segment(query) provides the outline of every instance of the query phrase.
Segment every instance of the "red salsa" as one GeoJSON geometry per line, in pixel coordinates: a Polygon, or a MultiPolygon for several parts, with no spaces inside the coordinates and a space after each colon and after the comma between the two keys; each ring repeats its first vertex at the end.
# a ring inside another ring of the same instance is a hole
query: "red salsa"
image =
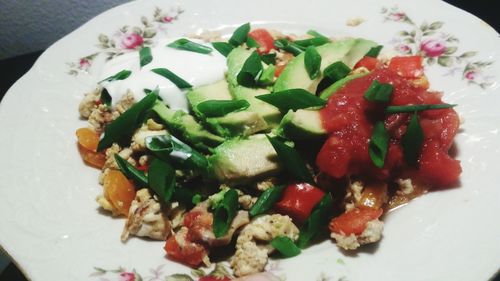
{"type": "Polygon", "coordinates": [[[418,112],[419,122],[424,134],[424,139],[417,167],[407,164],[404,158],[401,139],[405,132],[412,113],[385,114],[385,106],[392,105],[443,104],[440,93],[429,91],[424,88],[416,86],[410,79],[402,77],[395,72],[385,68],[378,68],[367,75],[351,81],[329,98],[327,105],[321,110],[321,114],[324,127],[330,135],[318,154],[316,162],[320,170],[336,178],[340,178],[350,175],[367,175],[377,179],[388,180],[397,177],[403,173],[409,174],[434,187],[443,187],[455,184],[458,180],[461,170],[460,162],[449,155],[449,151],[459,127],[459,117],[453,108],[434,110],[427,110],[418,112]],[[369,144],[374,123],[383,120],[390,137],[390,143],[383,168],[377,168],[372,162],[369,155],[369,144]],[[391,99],[389,103],[376,103],[368,101],[364,98],[364,93],[375,78],[381,83],[391,83],[394,88],[391,99]]]}

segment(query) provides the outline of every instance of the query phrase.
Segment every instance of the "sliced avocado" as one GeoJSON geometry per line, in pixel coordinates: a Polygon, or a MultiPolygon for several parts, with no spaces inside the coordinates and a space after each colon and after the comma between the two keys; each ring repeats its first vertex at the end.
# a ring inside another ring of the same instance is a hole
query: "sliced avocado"
{"type": "Polygon", "coordinates": [[[231,183],[246,183],[260,179],[264,179],[277,174],[280,169],[278,162],[277,155],[273,147],[264,134],[258,134],[245,139],[235,139],[227,141],[215,148],[213,155],[209,157],[209,161],[213,169],[214,174],[220,182],[231,183]]]}
{"type": "Polygon", "coordinates": [[[235,99],[241,100],[245,100],[251,105],[246,110],[256,113],[264,119],[268,125],[269,128],[275,128],[279,123],[281,119],[282,115],[278,108],[254,97],[256,96],[270,93],[270,91],[266,89],[253,88],[249,88],[241,86],[230,86],[230,91],[232,95],[235,99]]]}
{"type": "MultiPolygon", "coordinates": [[[[343,61],[348,67],[352,68],[357,61],[362,58],[367,51],[372,47],[377,46],[375,42],[363,39],[345,39],[320,46],[316,48],[322,58],[321,67],[320,66],[321,72],[329,65],[337,61],[343,61]]],[[[305,68],[304,59],[304,53],[302,53],[289,62],[275,83],[274,91],[280,91],[295,88],[301,88],[313,93],[315,93],[319,83],[323,77],[321,74],[317,79],[311,80],[305,68]]]]}
{"type": "Polygon", "coordinates": [[[186,113],[180,110],[176,111],[170,109],[164,104],[158,101],[153,107],[153,111],[157,113],[160,118],[164,121],[167,126],[174,134],[178,134],[181,138],[198,149],[205,151],[209,151],[210,147],[214,147],[222,143],[225,139],[212,133],[207,130],[195,120],[193,116],[186,113]]]}
{"type": "Polygon", "coordinates": [[[268,125],[261,116],[257,113],[246,110],[245,111],[233,112],[221,117],[211,118],[206,118],[205,121],[208,126],[218,134],[225,137],[231,137],[242,136],[246,137],[265,130],[268,129],[268,125]]]}
{"type": "Polygon", "coordinates": [[[357,74],[352,74],[345,77],[337,81],[325,89],[320,93],[320,98],[326,100],[333,94],[338,90],[341,88],[350,81],[357,78],[364,76],[369,73],[355,73],[357,74]]]}
{"type": "Polygon", "coordinates": [[[233,99],[229,91],[227,81],[223,79],[223,80],[217,82],[212,84],[199,87],[193,89],[189,91],[186,95],[190,106],[194,113],[200,118],[202,117],[200,113],[196,110],[196,106],[200,103],[204,101],[211,100],[231,100],[233,99]]]}
{"type": "Polygon", "coordinates": [[[226,80],[222,80],[213,84],[199,87],[188,92],[187,97],[191,108],[198,118],[203,120],[209,128],[219,135],[224,137],[247,136],[266,130],[268,126],[264,119],[256,113],[247,110],[239,112],[233,112],[221,117],[206,118],[196,109],[196,105],[203,101],[212,100],[232,100],[233,98],[228,89],[228,84],[226,80]]]}
{"type": "Polygon", "coordinates": [[[301,109],[296,111],[290,110],[283,118],[279,126],[276,130],[277,134],[288,138],[292,140],[303,140],[318,139],[326,136],[327,132],[323,127],[322,121],[319,110],[311,110],[301,109]]]}
{"type": "Polygon", "coordinates": [[[232,85],[238,85],[237,78],[238,73],[239,73],[248,57],[254,52],[241,46],[236,48],[231,51],[227,57],[227,63],[228,69],[226,74],[228,82],[232,85]]]}

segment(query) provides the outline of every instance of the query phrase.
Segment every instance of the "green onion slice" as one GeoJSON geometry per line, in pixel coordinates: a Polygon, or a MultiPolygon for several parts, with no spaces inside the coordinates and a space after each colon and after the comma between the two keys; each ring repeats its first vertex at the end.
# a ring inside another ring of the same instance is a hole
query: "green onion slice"
{"type": "Polygon", "coordinates": [[[308,34],[314,37],[321,38],[329,40],[329,38],[318,32],[314,30],[311,30],[307,31],[307,33],[308,34]]]}
{"type": "Polygon", "coordinates": [[[351,71],[351,69],[346,64],[341,61],[338,61],[333,63],[324,69],[323,74],[323,75],[333,81],[332,82],[332,83],[337,81],[347,76],[351,71]]]}
{"type": "Polygon", "coordinates": [[[315,239],[326,227],[332,216],[333,210],[333,199],[331,194],[327,192],[323,197],[319,203],[314,207],[310,215],[306,221],[301,227],[298,240],[296,242],[298,247],[305,248],[309,244],[311,240],[315,239]]]}
{"type": "Polygon", "coordinates": [[[195,109],[202,114],[207,117],[220,117],[232,112],[246,109],[251,105],[245,100],[208,100],[197,104],[195,109]]]}
{"type": "Polygon", "coordinates": [[[264,85],[265,86],[270,85],[274,83],[274,75],[276,67],[275,66],[271,64],[266,68],[263,71],[258,81],[260,85],[264,85]]]}
{"type": "Polygon", "coordinates": [[[298,45],[293,42],[291,42],[286,39],[279,39],[274,41],[275,46],[279,49],[281,49],[287,52],[291,53],[295,56],[299,55],[301,53],[306,49],[298,45]]]}
{"type": "Polygon", "coordinates": [[[295,89],[290,89],[274,93],[256,96],[256,98],[278,107],[282,112],[288,112],[290,109],[295,111],[295,110],[314,107],[322,107],[326,105],[326,101],[320,98],[301,88],[295,89]]]}
{"type": "Polygon", "coordinates": [[[262,73],[263,69],[262,63],[260,57],[255,50],[246,60],[243,65],[241,70],[237,75],[237,82],[241,85],[247,87],[257,87],[257,82],[259,78],[262,73]]]}
{"type": "Polygon", "coordinates": [[[235,217],[238,210],[238,195],[237,191],[233,189],[229,189],[224,195],[224,197],[220,203],[216,207],[214,211],[213,226],[212,224],[214,234],[216,238],[222,237],[226,234],[229,229],[233,219],[235,217]]]}
{"type": "Polygon", "coordinates": [[[206,46],[189,40],[184,38],[182,38],[168,44],[167,46],[171,48],[188,51],[204,54],[208,54],[212,52],[214,50],[211,48],[206,46]]]}
{"type": "Polygon", "coordinates": [[[250,216],[253,217],[265,213],[271,209],[277,201],[279,201],[284,190],[286,186],[284,185],[278,185],[280,186],[275,186],[267,189],[261,194],[256,202],[249,211],[250,216]]]}
{"type": "Polygon", "coordinates": [[[100,99],[101,103],[107,106],[111,106],[112,102],[112,98],[110,94],[109,93],[106,88],[103,88],[100,95],[100,99]]]}
{"type": "Polygon", "coordinates": [[[141,68],[151,62],[153,58],[151,52],[151,48],[149,47],[144,47],[139,50],[140,61],[140,66],[141,68]]]}
{"type": "Polygon", "coordinates": [[[420,125],[418,120],[418,116],[415,111],[412,116],[408,125],[406,133],[402,137],[401,141],[403,148],[403,154],[405,159],[410,165],[417,166],[419,157],[424,139],[424,135],[423,130],[420,125]]]}
{"type": "Polygon", "coordinates": [[[234,46],[228,43],[224,42],[212,42],[212,46],[220,53],[224,56],[227,57],[227,56],[234,48],[234,46]]]}
{"type": "Polygon", "coordinates": [[[315,79],[320,75],[321,57],[320,55],[314,46],[310,46],[305,50],[305,54],[304,61],[306,70],[311,80],[315,79]]]}
{"type": "Polygon", "coordinates": [[[205,173],[209,167],[209,163],[205,156],[173,136],[165,135],[159,136],[150,136],[145,138],[146,147],[157,157],[165,161],[171,160],[193,170],[197,170],[205,173]]]}
{"type": "Polygon", "coordinates": [[[443,109],[452,108],[456,106],[456,104],[448,104],[444,103],[446,104],[421,104],[415,105],[393,106],[388,106],[386,109],[386,113],[392,114],[393,113],[404,113],[411,112],[428,110],[443,109]]]}
{"type": "Polygon", "coordinates": [[[173,192],[173,194],[171,200],[172,201],[180,202],[186,206],[186,208],[190,209],[194,206],[193,201],[194,198],[197,194],[190,188],[180,186],[176,186],[173,192]]]}
{"type": "Polygon", "coordinates": [[[250,25],[249,23],[245,23],[237,28],[234,32],[229,40],[229,43],[236,47],[247,41],[247,37],[248,33],[250,30],[250,25]]]}
{"type": "Polygon", "coordinates": [[[266,135],[268,139],[277,153],[280,164],[284,167],[289,176],[295,179],[300,182],[305,182],[309,183],[314,184],[314,180],[311,174],[304,161],[299,154],[295,149],[287,145],[283,142],[279,140],[275,137],[270,137],[266,135]]]}
{"type": "Polygon", "coordinates": [[[364,55],[370,57],[377,58],[379,54],[383,47],[382,45],[378,45],[378,46],[373,47],[364,55]]]}
{"type": "Polygon", "coordinates": [[[276,53],[271,53],[267,54],[262,54],[261,57],[261,61],[268,65],[275,64],[276,58],[276,53]]]}
{"type": "Polygon", "coordinates": [[[271,245],[277,250],[285,257],[293,257],[298,255],[302,252],[301,251],[289,237],[285,236],[278,236],[271,240],[271,245]]]}
{"type": "Polygon", "coordinates": [[[324,37],[316,37],[312,38],[293,41],[293,43],[301,47],[302,48],[306,48],[310,46],[320,46],[330,42],[330,41],[328,38],[324,37]]]}
{"type": "Polygon", "coordinates": [[[169,70],[165,68],[156,68],[151,70],[153,72],[169,80],[176,85],[179,89],[183,89],[192,88],[192,85],[175,74],[169,70]]]}
{"type": "Polygon", "coordinates": [[[247,47],[252,48],[259,48],[260,46],[258,42],[254,39],[251,37],[247,37],[246,43],[247,47]]]}
{"type": "Polygon", "coordinates": [[[374,79],[364,94],[364,98],[369,101],[374,102],[386,103],[390,101],[392,94],[393,90],[393,86],[390,84],[385,83],[381,83],[374,79]]]}
{"type": "Polygon", "coordinates": [[[110,146],[115,142],[120,143],[125,143],[130,141],[130,138],[133,134],[136,128],[142,124],[144,115],[147,110],[151,109],[158,97],[156,94],[145,95],[143,99],[133,105],[116,119],[105,127],[104,136],[99,142],[97,149],[99,152],[110,146]]]}
{"type": "Polygon", "coordinates": [[[127,78],[131,75],[132,72],[129,70],[123,70],[119,72],[102,80],[98,82],[99,84],[106,81],[107,82],[118,80],[123,80],[127,78]]]}
{"type": "Polygon", "coordinates": [[[373,128],[372,134],[369,145],[369,154],[372,161],[375,166],[379,168],[383,168],[385,159],[388,150],[389,142],[389,135],[382,121],[378,121],[373,128]]]}
{"type": "Polygon", "coordinates": [[[167,162],[161,160],[157,158],[153,158],[149,166],[148,173],[148,182],[149,186],[158,196],[162,202],[166,203],[170,202],[170,200],[174,191],[175,187],[176,178],[175,177],[175,169],[167,162]]]}
{"type": "Polygon", "coordinates": [[[137,169],[131,164],[127,161],[117,154],[114,154],[114,158],[119,168],[127,178],[132,180],[136,183],[137,187],[144,187],[148,186],[148,179],[144,172],[137,169]]]}

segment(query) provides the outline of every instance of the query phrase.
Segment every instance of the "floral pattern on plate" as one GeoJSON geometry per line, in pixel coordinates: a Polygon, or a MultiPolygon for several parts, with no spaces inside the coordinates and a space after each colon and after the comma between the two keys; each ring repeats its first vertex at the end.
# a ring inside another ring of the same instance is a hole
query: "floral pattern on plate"
{"type": "Polygon", "coordinates": [[[466,51],[459,54],[459,39],[454,36],[443,31],[444,22],[438,21],[428,23],[424,21],[419,25],[412,20],[406,13],[398,8],[398,5],[391,8],[382,8],[381,12],[384,16],[385,21],[389,21],[403,23],[410,25],[412,29],[402,30],[396,35],[391,42],[398,53],[405,55],[419,55],[423,56],[426,64],[431,66],[436,64],[449,70],[444,74],[452,76],[460,74],[462,79],[467,81],[468,83],[477,85],[482,88],[486,88],[492,85],[493,76],[486,73],[485,68],[492,64],[492,61],[486,61],[472,60],[478,53],[474,51],[466,51]]]}
{"type": "Polygon", "coordinates": [[[171,24],[178,19],[179,15],[185,12],[179,7],[171,8],[166,11],[157,7],[154,11],[151,17],[142,16],[140,19],[142,25],[138,26],[131,26],[127,25],[123,26],[112,35],[102,34],[98,35],[98,42],[97,46],[99,50],[91,54],[81,58],[76,62],[67,63],[70,69],[68,73],[75,76],[83,71],[87,71],[91,66],[95,58],[100,54],[104,54],[108,60],[125,53],[135,50],[144,46],[150,46],[154,45],[158,34],[165,33],[167,29],[167,25],[171,24]]]}

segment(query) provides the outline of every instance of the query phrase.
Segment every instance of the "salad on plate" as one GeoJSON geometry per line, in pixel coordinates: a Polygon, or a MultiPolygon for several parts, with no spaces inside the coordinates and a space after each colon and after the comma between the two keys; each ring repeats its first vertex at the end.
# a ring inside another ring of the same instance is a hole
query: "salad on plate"
{"type": "Polygon", "coordinates": [[[88,126],[76,130],[80,155],[85,163],[101,170],[99,182],[104,188],[96,202],[106,211],[125,218],[121,239],[125,242],[133,236],[165,241],[164,248],[168,258],[195,268],[210,265],[213,253],[224,253],[236,277],[258,274],[264,270],[270,256],[293,257],[313,243],[328,239],[344,250],[350,251],[382,239],[383,219],[388,212],[433,189],[457,185],[461,172],[460,161],[453,159],[453,141],[461,123],[453,105],[442,102],[442,93],[431,90],[423,68],[421,55],[392,56],[377,43],[363,38],[331,38],[312,30],[303,35],[285,34],[272,29],[253,28],[248,23],[241,26],[226,40],[213,34],[196,38],[173,38],[160,42],[155,47],[141,47],[105,62],[96,89],[86,94],[79,106],[80,116],[88,120],[88,126]]]}

